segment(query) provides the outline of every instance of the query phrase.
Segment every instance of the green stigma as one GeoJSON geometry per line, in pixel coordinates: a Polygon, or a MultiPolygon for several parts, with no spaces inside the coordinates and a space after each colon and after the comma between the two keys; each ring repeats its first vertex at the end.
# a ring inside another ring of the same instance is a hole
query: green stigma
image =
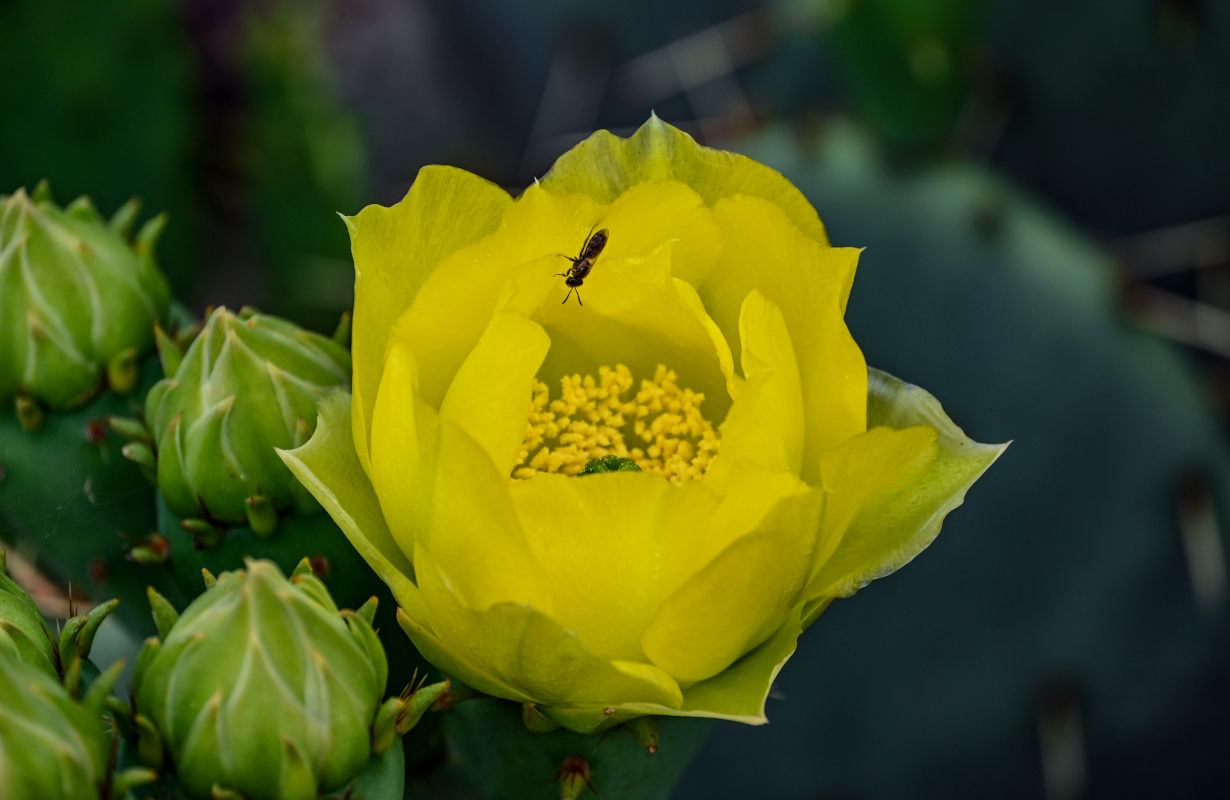
{"type": "Polygon", "coordinates": [[[617,471],[641,471],[641,467],[636,464],[632,459],[611,455],[607,455],[588,462],[579,474],[586,475],[617,471]]]}

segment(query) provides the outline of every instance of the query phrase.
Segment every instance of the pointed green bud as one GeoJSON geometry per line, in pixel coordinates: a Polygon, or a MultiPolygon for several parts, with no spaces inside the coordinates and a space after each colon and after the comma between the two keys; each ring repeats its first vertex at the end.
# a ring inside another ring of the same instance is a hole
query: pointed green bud
{"type": "Polygon", "coordinates": [[[109,694],[104,700],[104,713],[108,715],[114,720],[117,731],[122,738],[135,741],[136,734],[131,707],[128,703],[113,694],[109,694]]]}
{"type": "Polygon", "coordinates": [[[101,218],[88,197],[84,196],[80,196],[67,205],[64,211],[72,218],[88,223],[96,223],[101,222],[101,218]]]}
{"type": "Polygon", "coordinates": [[[591,770],[589,764],[583,757],[574,755],[565,760],[557,773],[556,779],[560,785],[560,800],[576,800],[587,787],[592,792],[596,794],[591,781],[591,770]]]}
{"type": "Polygon", "coordinates": [[[145,640],[134,664],[132,684],[137,685],[141,680],[141,676],[149,664],[154,658],[161,647],[161,640],[156,637],[150,637],[145,640]]]}
{"type": "Polygon", "coordinates": [[[121,417],[112,415],[107,417],[107,425],[123,438],[131,442],[139,442],[148,445],[152,444],[152,438],[148,430],[142,422],[134,418],[128,417],[121,417]]]}
{"type": "Polygon", "coordinates": [[[143,474],[153,482],[157,482],[156,461],[153,451],[148,444],[137,441],[126,443],[120,450],[123,457],[135,463],[140,467],[143,474]]]}
{"type": "Polygon", "coordinates": [[[158,774],[155,770],[139,767],[130,767],[114,773],[111,783],[111,797],[120,798],[125,796],[137,787],[157,780],[158,774]]]}
{"type": "Polygon", "coordinates": [[[539,733],[547,733],[557,729],[560,725],[547,715],[537,703],[527,702],[522,704],[522,719],[526,728],[532,732],[539,733]]]}
{"type": "Polygon", "coordinates": [[[138,714],[134,720],[137,733],[137,755],[142,764],[155,768],[161,767],[164,759],[162,736],[151,720],[142,714],[138,714]]]}
{"type": "Polygon", "coordinates": [[[132,679],[135,705],[159,733],[180,785],[192,796],[209,797],[215,788],[247,797],[314,797],[343,787],[361,771],[371,755],[373,727],[384,690],[383,651],[376,660],[368,648],[377,638],[354,635],[354,625],[368,625],[358,614],[340,615],[315,575],[300,573],[289,581],[272,562],[248,560],[244,570],[221,573],[213,585],[185,609],[160,645],[142,652],[132,679]]]}
{"type": "Polygon", "coordinates": [[[166,537],[159,534],[155,534],[148,537],[138,544],[131,547],[127,555],[128,559],[142,565],[153,566],[164,564],[170,556],[170,544],[166,537]]]}
{"type": "Polygon", "coordinates": [[[276,531],[278,523],[277,512],[268,498],[261,495],[253,495],[245,500],[245,509],[248,525],[258,536],[265,537],[272,536],[276,531]]]}
{"type": "Polygon", "coordinates": [[[342,347],[348,347],[350,341],[352,317],[351,312],[347,311],[342,313],[339,323],[334,332],[331,338],[342,347]]]}
{"type": "Polygon", "coordinates": [[[187,518],[180,521],[180,527],[192,536],[196,549],[210,549],[218,547],[224,537],[225,530],[219,526],[206,520],[195,518],[187,518]]]}
{"type": "Polygon", "coordinates": [[[160,638],[165,640],[179,617],[179,613],[168,600],[151,586],[148,586],[147,593],[153,618],[160,638]]]}
{"type": "Polygon", "coordinates": [[[223,307],[212,311],[199,335],[187,349],[175,372],[153,387],[146,400],[146,420],[156,439],[158,484],[170,509],[181,517],[200,517],[233,524],[249,524],[259,533],[271,533],[276,527],[277,515],[287,510],[314,511],[318,505],[280,460],[274,448],[294,447],[315,429],[317,400],[350,381],[350,358],[346,350],[328,338],[304,331],[288,321],[248,310],[237,316],[223,307]]]}
{"type": "Polygon", "coordinates": [[[438,683],[426,686],[420,686],[411,690],[408,696],[404,696],[404,704],[397,718],[397,732],[404,735],[416,726],[426,711],[434,707],[438,702],[450,689],[450,681],[446,680],[438,683]]]}
{"type": "Polygon", "coordinates": [[[359,616],[366,620],[368,624],[374,626],[375,622],[375,615],[378,605],[378,597],[372,596],[354,611],[359,616]]]}
{"type": "Polygon", "coordinates": [[[293,581],[300,577],[307,576],[311,576],[315,574],[310,561],[309,557],[302,557],[288,577],[293,581]]]}
{"type": "Polygon", "coordinates": [[[168,336],[160,324],[156,324],[154,329],[155,343],[164,375],[169,376],[176,373],[184,355],[184,348],[177,342],[168,336]]]}
{"type": "MultiPolygon", "coordinates": [[[[311,800],[318,795],[318,782],[315,770],[305,754],[289,734],[282,734],[283,751],[280,776],[277,784],[279,788],[279,796],[289,799],[300,798],[311,800]]],[[[361,766],[355,774],[361,771],[361,766]]]]}
{"type": "Polygon", "coordinates": [[[630,720],[624,725],[627,729],[640,744],[651,754],[657,754],[659,743],[659,734],[657,717],[651,716],[645,716],[630,720]]]}
{"type": "Polygon", "coordinates": [[[108,227],[125,239],[129,238],[132,228],[139,214],[141,203],[138,198],[133,197],[117,210],[107,222],[108,227]]]}
{"type": "Polygon", "coordinates": [[[130,391],[136,382],[136,357],[153,343],[153,323],[167,313],[170,290],[155,264],[152,251],[158,229],[147,229],[135,245],[129,242],[124,231],[137,211],[129,205],[117,213],[112,226],[103,221],[86,197],[63,209],[56,206],[48,192],[38,190],[30,197],[21,189],[0,199],[0,399],[25,394],[54,411],[78,406],[104,387],[104,381],[120,392],[130,391]]]}
{"type": "Polygon", "coordinates": [[[18,658],[57,680],[60,678],[58,642],[33,599],[14,581],[7,575],[7,566],[5,552],[0,550],[0,645],[6,646],[16,654],[18,658]]]}
{"type": "Polygon", "coordinates": [[[112,663],[108,669],[100,674],[91,682],[82,699],[83,705],[100,717],[108,705],[108,699],[113,697],[112,692],[126,664],[122,659],[112,663]]]}
{"type": "Polygon", "coordinates": [[[61,664],[69,664],[77,657],[88,658],[98,628],[120,603],[116,598],[107,602],[97,605],[84,615],[76,616],[66,622],[61,632],[59,643],[60,658],[61,664]]]}
{"type": "Polygon", "coordinates": [[[15,409],[17,418],[22,429],[28,432],[32,432],[41,428],[46,415],[41,405],[36,400],[24,395],[18,395],[15,399],[15,409]]]}
{"type": "Polygon", "coordinates": [[[54,197],[48,180],[44,178],[38,182],[31,194],[31,199],[35,204],[48,203],[54,203],[54,197]]]}
{"type": "Polygon", "coordinates": [[[373,723],[371,745],[373,753],[378,755],[387,751],[393,744],[397,737],[396,722],[404,704],[402,698],[388,698],[380,707],[373,723]]]}
{"type": "Polygon", "coordinates": [[[316,602],[331,615],[335,615],[341,613],[324,583],[311,572],[309,567],[308,573],[300,572],[291,576],[290,581],[294,584],[307,596],[316,602]]]}
{"type": "Polygon", "coordinates": [[[62,682],[65,688],[73,699],[79,698],[81,688],[83,667],[84,663],[81,658],[75,658],[65,663],[63,674],[62,682]]]}
{"type": "Polygon", "coordinates": [[[60,682],[40,669],[19,659],[8,649],[0,646],[0,774],[3,778],[2,794],[8,800],[96,800],[106,795],[109,745],[100,716],[72,699],[60,682]]]}
{"type": "Polygon", "coordinates": [[[107,378],[109,387],[114,391],[120,394],[127,394],[132,391],[138,380],[138,366],[137,362],[138,352],[137,347],[128,347],[111,357],[107,363],[107,378]]]}

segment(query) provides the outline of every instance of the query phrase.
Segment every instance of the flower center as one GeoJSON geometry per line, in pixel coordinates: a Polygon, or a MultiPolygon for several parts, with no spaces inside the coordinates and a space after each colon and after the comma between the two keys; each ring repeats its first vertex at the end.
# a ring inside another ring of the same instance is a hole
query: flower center
{"type": "Polygon", "coordinates": [[[659,364],[652,379],[641,380],[639,390],[633,391],[633,378],[629,369],[620,363],[614,367],[600,366],[597,376],[575,374],[561,378],[561,396],[551,400],[549,386],[535,379],[532,391],[532,405],[518,463],[513,470],[513,478],[524,479],[542,473],[579,474],[590,460],[612,455],[631,459],[646,471],[655,472],[676,483],[703,477],[718,449],[720,441],[710,422],[699,411],[705,395],[677,386],[677,375],[659,364]]]}

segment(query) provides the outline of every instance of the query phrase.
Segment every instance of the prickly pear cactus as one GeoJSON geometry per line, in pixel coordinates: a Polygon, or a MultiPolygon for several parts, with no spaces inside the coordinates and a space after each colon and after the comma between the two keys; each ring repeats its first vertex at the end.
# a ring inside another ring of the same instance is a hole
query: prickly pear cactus
{"type": "Polygon", "coordinates": [[[163,598],[151,593],[151,603],[162,639],[149,639],[137,660],[133,681],[139,754],[150,767],[169,762],[179,786],[192,798],[243,796],[249,800],[305,800],[345,787],[361,773],[371,758],[391,750],[397,735],[410,729],[448,686],[441,683],[383,701],[388,669],[385,652],[371,625],[376,605],[374,599],[357,611],[340,611],[305,559],[288,580],[272,562],[249,560],[245,569],[222,574],[179,616],[163,598]]]}
{"type": "MultiPolygon", "coordinates": [[[[145,585],[152,583],[173,592],[166,578],[127,558],[134,548],[146,545],[155,526],[155,500],[137,468],[121,457],[122,440],[107,429],[110,415],[131,416],[160,372],[156,359],[146,355],[152,350],[156,324],[169,316],[167,284],[154,264],[153,248],[164,223],[161,217],[149,221],[133,239],[129,235],[139,209],[133,200],[105,222],[85,197],[58,208],[44,184],[29,195],[20,189],[0,202],[0,537],[28,553],[47,574],[80,593],[93,596],[119,595],[127,601],[141,599],[145,585]]],[[[136,611],[135,603],[125,602],[125,611],[136,611]]]]}

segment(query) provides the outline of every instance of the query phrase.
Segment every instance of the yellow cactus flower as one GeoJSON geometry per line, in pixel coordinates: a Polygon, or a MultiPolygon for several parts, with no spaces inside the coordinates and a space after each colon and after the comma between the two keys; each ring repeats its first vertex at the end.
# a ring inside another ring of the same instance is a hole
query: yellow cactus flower
{"type": "Polygon", "coordinates": [[[832,601],[907,563],[937,535],[943,517],[1003,449],[968,440],[929,394],[869,368],[842,320],[860,250],[831,247],[815,210],[782,175],[748,158],[699,146],[686,134],[654,118],[627,140],[600,131],[563,156],[543,179],[515,197],[461,169],[426,166],[400,204],[369,207],[348,219],[356,268],[352,393],[323,400],[315,437],[282,458],[326,508],[399,601],[403,627],[426,658],[457,679],[494,696],[532,703],[564,727],[587,733],[641,715],[704,716],[762,724],[767,691],[803,629],[832,601]],[[590,461],[614,457],[634,469],[585,470],[590,461]]]}

